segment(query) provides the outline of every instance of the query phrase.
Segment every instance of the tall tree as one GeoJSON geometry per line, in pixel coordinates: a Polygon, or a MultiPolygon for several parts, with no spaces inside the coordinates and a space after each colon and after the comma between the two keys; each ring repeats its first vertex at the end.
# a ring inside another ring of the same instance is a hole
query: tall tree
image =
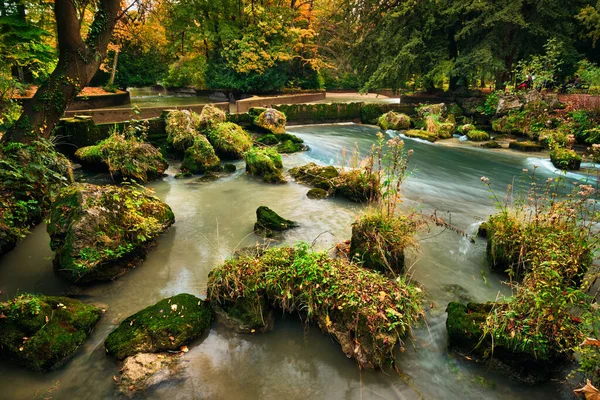
{"type": "Polygon", "coordinates": [[[47,81],[41,85],[32,99],[23,108],[23,112],[13,128],[1,139],[5,141],[16,141],[27,142],[39,137],[49,137],[56,124],[62,116],[66,108],[78,93],[89,83],[106,55],[107,47],[121,8],[120,0],[98,0],[93,21],[85,38],[82,37],[82,26],[78,11],[73,0],[55,0],[54,11],[56,21],[59,56],[57,65],[47,81]]]}

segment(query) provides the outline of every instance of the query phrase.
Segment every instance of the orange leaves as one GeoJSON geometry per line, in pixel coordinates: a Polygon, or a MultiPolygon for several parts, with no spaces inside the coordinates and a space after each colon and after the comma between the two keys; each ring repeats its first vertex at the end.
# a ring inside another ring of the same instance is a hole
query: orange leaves
{"type": "Polygon", "coordinates": [[[587,346],[592,346],[599,347],[600,349],[600,340],[592,338],[586,338],[581,344],[580,346],[582,347],[587,346]]]}
{"type": "Polygon", "coordinates": [[[600,392],[597,388],[592,385],[590,380],[588,378],[586,385],[583,387],[579,389],[574,390],[574,393],[579,396],[581,395],[585,396],[585,400],[600,400],[600,392]]]}

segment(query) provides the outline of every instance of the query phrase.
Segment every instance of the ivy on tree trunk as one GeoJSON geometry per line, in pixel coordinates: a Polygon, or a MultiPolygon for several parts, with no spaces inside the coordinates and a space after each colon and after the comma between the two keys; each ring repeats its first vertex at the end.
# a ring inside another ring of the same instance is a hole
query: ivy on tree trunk
{"type": "Polygon", "coordinates": [[[77,17],[77,13],[73,0],[56,0],[54,6],[57,28],[59,58],[56,68],[45,83],[41,85],[31,100],[24,105],[22,114],[14,127],[3,137],[3,141],[11,141],[28,142],[39,137],[48,138],[69,104],[82,89],[89,83],[106,55],[107,47],[117,20],[120,7],[120,0],[99,0],[96,13],[88,34],[84,41],[81,35],[81,24],[77,17]]]}

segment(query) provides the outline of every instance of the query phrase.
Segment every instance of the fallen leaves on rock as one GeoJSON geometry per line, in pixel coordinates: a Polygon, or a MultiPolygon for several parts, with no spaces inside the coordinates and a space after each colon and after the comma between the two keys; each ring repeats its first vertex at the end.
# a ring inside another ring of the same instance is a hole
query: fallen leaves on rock
{"type": "Polygon", "coordinates": [[[600,392],[597,388],[592,385],[590,380],[588,378],[586,385],[583,387],[579,389],[574,390],[574,393],[579,396],[584,395],[586,400],[600,400],[600,392]]]}

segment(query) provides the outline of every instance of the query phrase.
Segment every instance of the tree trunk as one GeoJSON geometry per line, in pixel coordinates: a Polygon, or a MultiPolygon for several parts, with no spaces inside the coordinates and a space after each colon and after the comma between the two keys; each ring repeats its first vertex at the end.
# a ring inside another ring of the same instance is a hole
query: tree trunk
{"type": "Polygon", "coordinates": [[[115,78],[118,62],[119,53],[120,39],[117,39],[117,43],[113,60],[110,79],[109,80],[109,86],[113,86],[114,84],[115,78]]]}
{"type": "Polygon", "coordinates": [[[59,55],[57,66],[47,81],[41,85],[32,99],[23,106],[23,112],[13,128],[1,139],[5,142],[12,141],[29,142],[39,137],[48,138],[69,104],[75,97],[91,80],[105,56],[108,44],[117,19],[117,15],[120,8],[120,0],[99,0],[97,11],[85,42],[81,36],[80,25],[74,3],[70,0],[56,0],[54,6],[57,28],[59,55]]]}

